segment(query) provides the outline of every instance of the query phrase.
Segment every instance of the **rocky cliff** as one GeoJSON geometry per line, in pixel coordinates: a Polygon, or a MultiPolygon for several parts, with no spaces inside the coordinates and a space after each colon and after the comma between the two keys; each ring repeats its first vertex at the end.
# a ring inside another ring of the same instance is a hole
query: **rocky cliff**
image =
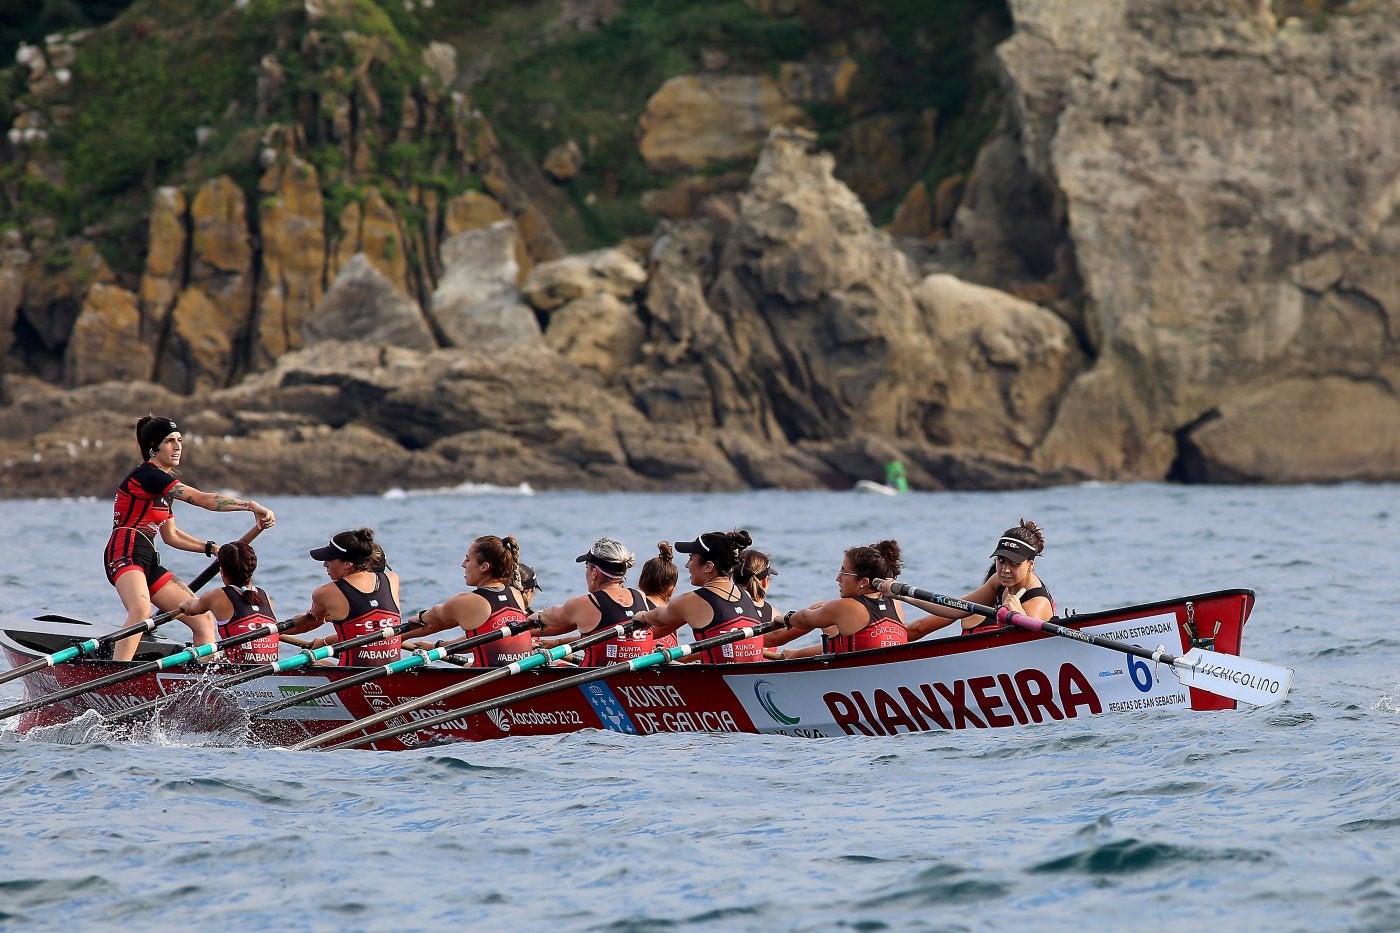
{"type": "MultiPolygon", "coordinates": [[[[1395,314],[1400,313],[1400,160],[1386,143],[1400,137],[1400,3],[1278,5],[1211,0],[1013,1],[1014,30],[980,66],[1000,77],[1005,108],[970,172],[920,180],[910,166],[938,162],[937,139],[921,144],[917,110],[849,122],[829,150],[806,128],[821,109],[859,96],[861,56],[845,42],[828,42],[773,71],[753,72],[711,47],[694,72],[661,81],[636,117],[638,155],[673,181],[642,198],[661,219],[646,238],[570,254],[551,186],[566,186],[591,156],[572,140],[550,150],[540,169],[517,156],[462,90],[452,47],[424,44],[410,82],[395,84],[403,50],[349,29],[338,4],[307,4],[258,59],[254,111],[287,114],[224,142],[230,172],[156,187],[146,208],[138,271],[115,268],[100,249],[102,230],[69,236],[31,200],[0,249],[0,340],[8,357],[0,430],[6,494],[104,493],[132,458],[130,422],[148,409],[175,414],[193,437],[192,480],[250,490],[363,491],[472,482],[636,489],[844,486],[902,458],[916,488],[996,488],[1090,479],[1286,482],[1400,478],[1395,314]],[[872,222],[869,208],[892,183],[904,196],[887,230],[872,222]]],[[[8,138],[27,175],[61,191],[63,102],[88,40],[79,37],[24,56],[29,93],[8,138]]],[[[801,15],[797,2],[752,6],[770,19],[801,15]]],[[[589,6],[595,28],[624,5],[589,6]]]]}

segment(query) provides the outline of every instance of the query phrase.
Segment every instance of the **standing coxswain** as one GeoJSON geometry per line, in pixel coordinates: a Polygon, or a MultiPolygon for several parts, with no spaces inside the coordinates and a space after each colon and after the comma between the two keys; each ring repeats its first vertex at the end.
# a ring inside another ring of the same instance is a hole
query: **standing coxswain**
{"type": "MultiPolygon", "coordinates": [[[[138,420],[135,434],[144,460],[121,481],[115,494],[112,531],[104,551],[105,571],[128,613],[123,627],[133,626],[152,616],[152,602],[163,611],[173,611],[194,595],[190,589],[171,572],[162,566],[153,540],[158,533],[166,545],[182,550],[214,557],[217,542],[201,540],[177,528],[173,513],[173,500],[181,500],[211,511],[252,511],[262,529],[275,525],[274,512],[249,499],[203,492],[181,481],[176,474],[183,456],[183,437],[177,424],[169,418],[147,415],[138,420]]],[[[200,612],[183,620],[193,634],[196,645],[215,641],[215,619],[209,612],[200,612]]],[[[140,644],[139,634],[117,641],[113,648],[114,660],[131,660],[140,644]]]]}

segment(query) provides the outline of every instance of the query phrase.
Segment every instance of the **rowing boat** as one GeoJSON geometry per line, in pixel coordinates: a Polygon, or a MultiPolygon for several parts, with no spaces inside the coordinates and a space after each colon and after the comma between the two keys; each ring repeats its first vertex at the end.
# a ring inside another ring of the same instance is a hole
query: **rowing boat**
{"type": "MultiPolygon", "coordinates": [[[[1098,715],[1139,715],[1144,709],[1221,710],[1235,708],[1234,700],[1184,683],[1172,666],[1068,637],[1010,627],[998,632],[932,639],[871,651],[751,664],[662,664],[552,691],[533,690],[527,699],[370,743],[367,747],[394,751],[442,743],[603,729],[630,734],[698,732],[773,733],[804,737],[888,736],[911,732],[1028,726],[1098,715]]],[[[1256,599],[1251,589],[1231,589],[1057,619],[1060,628],[1164,652],[1198,650],[1238,657],[1243,629],[1256,599]]],[[[290,746],[485,673],[481,669],[431,666],[395,673],[249,719],[247,733],[250,743],[290,746]]],[[[20,733],[95,714],[107,717],[167,695],[199,695],[192,688],[240,668],[194,664],[154,671],[26,712],[15,721],[20,733]]],[[[57,615],[0,624],[0,647],[15,668],[94,636],[95,626],[57,615]]],[[[182,650],[182,646],[150,636],[143,640],[133,663],[89,657],[27,673],[22,680],[28,699],[37,699],[182,650]]],[[[230,686],[219,701],[249,711],[361,672],[364,668],[308,666],[230,686]]],[[[422,721],[458,708],[491,706],[487,701],[577,675],[578,668],[540,666],[430,704],[406,715],[422,721]]]]}
{"type": "MultiPolygon", "coordinates": [[[[933,639],[873,651],[746,665],[666,665],[594,681],[375,743],[372,748],[399,749],[445,742],[602,729],[633,734],[664,732],[759,732],[811,737],[1004,727],[1158,708],[1213,710],[1234,708],[1234,700],[1185,685],[1171,668],[1075,640],[1012,628],[978,635],[933,639]]],[[[1243,627],[1255,602],[1252,590],[1235,589],[1062,618],[1063,628],[1148,649],[1207,648],[1223,655],[1238,655],[1243,627]]],[[[293,744],[482,674],[470,669],[427,667],[381,678],[250,720],[250,740],[269,745],[293,744]]],[[[183,666],[149,673],[27,712],[16,723],[20,732],[61,723],[93,710],[106,717],[162,696],[177,695],[234,669],[183,666]]],[[[0,629],[0,647],[15,667],[93,635],[92,625],[49,615],[0,629]]],[[[222,702],[253,709],[358,673],[356,668],[308,667],[231,686],[222,702]]],[[[410,714],[416,719],[437,718],[455,706],[476,706],[527,687],[533,691],[576,673],[574,668],[543,667],[493,682],[453,700],[430,704],[410,714]]],[[[28,698],[35,699],[122,671],[122,663],[95,657],[31,672],[22,679],[28,698]]],[[[181,650],[175,643],[146,638],[133,665],[181,650]]]]}

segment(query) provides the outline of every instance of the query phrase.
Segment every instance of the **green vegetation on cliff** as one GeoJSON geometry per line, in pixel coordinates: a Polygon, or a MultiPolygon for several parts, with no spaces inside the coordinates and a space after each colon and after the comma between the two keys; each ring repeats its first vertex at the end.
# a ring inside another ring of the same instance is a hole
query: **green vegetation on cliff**
{"type": "MultiPolygon", "coordinates": [[[[505,145],[509,164],[570,248],[581,249],[649,232],[656,220],[640,209],[640,195],[674,181],[649,170],[638,153],[636,124],[649,96],[669,77],[701,71],[702,53],[719,53],[728,72],[775,73],[780,64],[847,54],[860,66],[848,102],[809,106],[809,116],[828,145],[871,114],[937,114],[937,144],[931,153],[900,139],[912,160],[910,179],[937,180],[968,165],[996,115],[994,84],[977,70],[976,54],[1010,31],[1006,8],[976,0],[875,0],[859,5],[828,0],[775,4],[793,12],[780,16],[744,0],[627,0],[616,10],[603,6],[507,0],[438,0],[430,5],[376,0],[320,0],[321,17],[311,22],[301,0],[134,0],[115,20],[79,42],[70,84],[35,89],[17,65],[0,74],[0,116],[8,127],[21,112],[40,111],[49,117],[47,143],[0,167],[0,220],[25,226],[53,217],[64,235],[88,231],[120,273],[138,270],[152,189],[165,183],[191,186],[217,174],[230,174],[255,199],[262,141],[272,124],[297,127],[303,151],[321,173],[332,223],[339,209],[375,185],[405,214],[420,210],[400,194],[412,185],[450,195],[483,183],[450,163],[449,140],[430,134],[404,139],[400,131],[405,99],[420,89],[423,49],[434,40],[457,49],[461,89],[486,114],[505,145]],[[587,153],[581,172],[556,186],[535,171],[551,148],[572,139],[587,153]],[[350,119],[357,132],[374,131],[368,162],[355,160],[334,132],[334,101],[357,94],[350,119]]],[[[47,0],[29,15],[0,18],[0,40],[35,36],[37,29],[99,22],[125,5],[121,0],[84,4],[47,0]]],[[[870,206],[885,217],[898,193],[870,206]]]]}

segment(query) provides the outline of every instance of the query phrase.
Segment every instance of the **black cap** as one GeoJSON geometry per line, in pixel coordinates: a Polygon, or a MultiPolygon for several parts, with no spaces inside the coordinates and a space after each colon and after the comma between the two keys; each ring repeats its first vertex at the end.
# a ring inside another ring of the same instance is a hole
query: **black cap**
{"type": "Polygon", "coordinates": [[[615,575],[624,573],[627,569],[627,565],[622,562],[602,558],[589,552],[575,558],[577,563],[582,563],[586,562],[615,575]]]}
{"type": "Polygon", "coordinates": [[[314,548],[308,552],[311,558],[322,562],[333,559],[350,560],[349,552],[335,543],[334,538],[326,545],[314,548]]]}
{"type": "Polygon", "coordinates": [[[1002,557],[1018,564],[1030,559],[1040,556],[1040,552],[1030,544],[1013,537],[1004,536],[999,539],[997,547],[991,558],[1002,557]]]}
{"type": "Polygon", "coordinates": [[[538,583],[535,572],[529,565],[518,563],[518,568],[520,580],[520,588],[522,591],[531,590],[538,592],[542,592],[542,588],[538,583]]]}
{"type": "Polygon", "coordinates": [[[582,563],[586,562],[613,576],[622,576],[633,565],[635,559],[622,543],[613,539],[604,537],[596,540],[587,552],[577,557],[575,562],[582,563]]]}
{"type": "Polygon", "coordinates": [[[705,555],[716,553],[715,549],[707,544],[706,539],[708,532],[691,541],[677,541],[674,546],[676,551],[684,553],[694,553],[705,555]]]}

